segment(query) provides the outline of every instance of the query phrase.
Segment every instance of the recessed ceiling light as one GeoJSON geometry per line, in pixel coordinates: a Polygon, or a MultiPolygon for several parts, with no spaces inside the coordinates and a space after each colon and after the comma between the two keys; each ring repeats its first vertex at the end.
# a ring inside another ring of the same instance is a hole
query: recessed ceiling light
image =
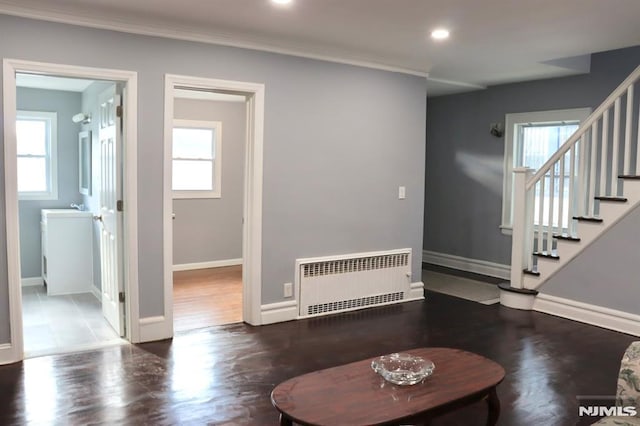
{"type": "Polygon", "coordinates": [[[431,32],[431,37],[437,40],[443,40],[448,38],[450,34],[448,30],[440,28],[435,30],[431,32]]]}
{"type": "Polygon", "coordinates": [[[283,5],[291,3],[292,0],[272,0],[272,2],[278,4],[283,5]]]}

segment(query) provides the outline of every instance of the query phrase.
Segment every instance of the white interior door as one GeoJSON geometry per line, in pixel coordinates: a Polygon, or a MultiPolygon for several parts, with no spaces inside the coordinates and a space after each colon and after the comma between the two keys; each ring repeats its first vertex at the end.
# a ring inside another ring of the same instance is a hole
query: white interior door
{"type": "Polygon", "coordinates": [[[116,86],[114,85],[99,96],[100,109],[99,130],[101,169],[100,217],[101,227],[100,247],[102,292],[102,305],[103,315],[120,336],[125,336],[124,303],[120,301],[120,295],[123,290],[123,274],[121,264],[122,249],[120,235],[122,227],[122,212],[118,210],[118,203],[122,195],[122,176],[121,172],[122,146],[122,128],[121,119],[117,117],[117,110],[121,105],[121,96],[116,93],[116,86]]]}

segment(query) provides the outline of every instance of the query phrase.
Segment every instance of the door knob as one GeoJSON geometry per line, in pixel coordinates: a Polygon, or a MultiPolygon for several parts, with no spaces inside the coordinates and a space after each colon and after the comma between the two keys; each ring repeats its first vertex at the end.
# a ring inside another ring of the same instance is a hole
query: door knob
{"type": "Polygon", "coordinates": [[[176,216],[176,214],[174,213],[172,213],[172,219],[175,220],[176,216]]]}
{"type": "Polygon", "coordinates": [[[103,220],[102,215],[94,215],[93,218],[94,221],[97,221],[102,222],[103,220]]]}

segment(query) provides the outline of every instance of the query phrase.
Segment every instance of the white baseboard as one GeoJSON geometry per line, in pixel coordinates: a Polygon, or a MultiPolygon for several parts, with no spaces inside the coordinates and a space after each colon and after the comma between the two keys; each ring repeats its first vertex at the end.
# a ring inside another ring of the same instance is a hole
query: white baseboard
{"type": "Polygon", "coordinates": [[[179,264],[173,265],[173,271],[182,271],[193,270],[231,266],[242,265],[244,259],[240,258],[238,259],[231,259],[215,261],[204,262],[183,264],[179,264]]]}
{"type": "Polygon", "coordinates": [[[410,290],[410,294],[409,301],[418,300],[424,299],[424,283],[422,282],[413,282],[415,283],[411,283],[410,290]]]}
{"type": "Polygon", "coordinates": [[[296,300],[290,300],[292,301],[287,301],[268,304],[261,306],[261,316],[262,320],[260,324],[264,325],[294,320],[298,318],[298,305],[296,300]]]}
{"type": "Polygon", "coordinates": [[[20,360],[16,356],[14,349],[10,343],[0,344],[0,365],[3,365],[17,362],[20,360]]]}
{"type": "Polygon", "coordinates": [[[102,301],[102,297],[101,290],[99,289],[94,285],[91,286],[91,291],[96,298],[101,302],[102,301]]]}
{"type": "Polygon", "coordinates": [[[40,276],[41,277],[36,277],[22,278],[21,281],[21,286],[23,287],[36,286],[42,286],[44,285],[44,281],[42,277],[40,276]]]}
{"type": "Polygon", "coordinates": [[[155,316],[153,317],[140,318],[139,323],[139,333],[140,341],[135,343],[141,343],[162,340],[171,338],[173,334],[173,324],[168,321],[165,316],[155,316]]]}
{"type": "Polygon", "coordinates": [[[507,265],[481,260],[466,258],[449,254],[423,250],[423,262],[468,272],[510,280],[510,265],[507,265]]]}
{"type": "Polygon", "coordinates": [[[541,293],[536,298],[533,306],[533,310],[605,328],[636,336],[640,336],[640,315],[633,314],[617,310],[602,307],[572,300],[541,293]]]}

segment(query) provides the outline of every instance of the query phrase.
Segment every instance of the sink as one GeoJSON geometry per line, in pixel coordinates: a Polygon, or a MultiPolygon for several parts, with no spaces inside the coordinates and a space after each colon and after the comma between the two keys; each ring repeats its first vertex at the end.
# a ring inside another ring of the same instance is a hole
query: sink
{"type": "Polygon", "coordinates": [[[41,209],[41,213],[43,217],[47,216],[48,217],[83,217],[92,216],[92,212],[88,211],[80,211],[76,209],[41,209]]]}

